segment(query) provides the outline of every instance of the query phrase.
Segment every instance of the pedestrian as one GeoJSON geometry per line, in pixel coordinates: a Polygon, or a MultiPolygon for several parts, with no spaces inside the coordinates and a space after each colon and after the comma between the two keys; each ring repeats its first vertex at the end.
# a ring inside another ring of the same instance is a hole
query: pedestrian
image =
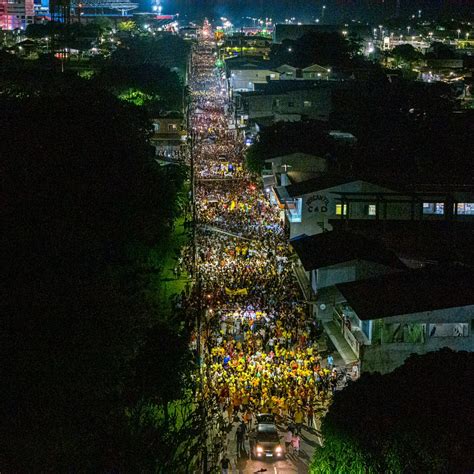
{"type": "Polygon", "coordinates": [[[327,357],[327,368],[330,370],[332,370],[334,364],[334,360],[332,355],[330,353],[327,357]]]}
{"type": "Polygon", "coordinates": [[[293,451],[297,456],[299,455],[300,447],[300,436],[296,433],[294,433],[292,437],[292,441],[291,442],[293,450],[293,451]]]}
{"type": "Polygon", "coordinates": [[[224,453],[224,456],[221,461],[222,473],[223,474],[227,474],[229,473],[230,461],[226,455],[224,453]]]}
{"type": "Polygon", "coordinates": [[[286,432],[284,436],[284,439],[286,451],[288,454],[289,452],[292,441],[292,436],[293,436],[292,432],[289,427],[288,427],[286,432]]]}
{"type": "MultiPolygon", "coordinates": [[[[295,432],[299,434],[301,433],[302,426],[304,419],[304,414],[303,410],[301,406],[298,406],[298,407],[295,413],[295,422],[296,428],[295,432]]],[[[301,403],[301,402],[302,401],[298,402],[301,403]]]]}
{"type": "Polygon", "coordinates": [[[314,425],[314,409],[312,404],[310,404],[307,411],[307,421],[308,427],[312,428],[314,425]]]}
{"type": "Polygon", "coordinates": [[[246,426],[244,422],[245,421],[241,421],[236,431],[237,447],[237,452],[239,456],[241,452],[245,452],[245,444],[246,426]]]}

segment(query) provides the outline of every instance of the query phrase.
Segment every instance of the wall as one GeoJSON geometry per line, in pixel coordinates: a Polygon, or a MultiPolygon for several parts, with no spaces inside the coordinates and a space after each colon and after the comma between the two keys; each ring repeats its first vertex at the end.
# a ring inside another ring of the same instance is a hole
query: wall
{"type": "Polygon", "coordinates": [[[399,343],[379,345],[362,346],[360,355],[362,372],[378,372],[385,373],[389,372],[402,365],[411,354],[415,353],[420,355],[446,347],[458,351],[468,351],[472,352],[474,349],[474,336],[468,337],[431,338],[426,344],[413,344],[399,343]]]}
{"type": "MultiPolygon", "coordinates": [[[[354,181],[349,183],[344,184],[316,192],[307,193],[303,197],[302,223],[292,223],[290,227],[290,237],[292,238],[302,234],[313,235],[326,231],[332,230],[332,226],[327,222],[331,219],[337,219],[343,217],[336,214],[336,205],[341,202],[338,199],[338,192],[361,192],[384,191],[389,191],[388,189],[362,181],[354,181]]],[[[365,208],[361,205],[360,216],[366,216],[365,208]]],[[[356,214],[354,214],[353,218],[356,218],[356,214]]]]}
{"type": "Polygon", "coordinates": [[[275,80],[279,80],[279,74],[276,72],[268,70],[251,69],[245,70],[236,70],[231,71],[229,82],[230,86],[234,91],[241,90],[245,90],[254,91],[254,83],[266,83],[268,79],[275,80]]]}

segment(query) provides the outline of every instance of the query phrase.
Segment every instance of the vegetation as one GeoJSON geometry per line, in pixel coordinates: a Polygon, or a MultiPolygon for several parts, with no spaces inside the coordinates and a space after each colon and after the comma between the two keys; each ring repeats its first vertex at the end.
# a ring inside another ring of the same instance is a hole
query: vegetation
{"type": "Polygon", "coordinates": [[[1,88],[0,109],[8,127],[0,128],[0,155],[2,160],[3,194],[1,213],[3,228],[2,300],[0,330],[2,335],[0,376],[3,388],[0,395],[1,465],[6,472],[51,471],[182,472],[190,463],[195,433],[192,372],[194,359],[188,350],[189,325],[181,313],[163,314],[155,286],[162,254],[166,251],[171,224],[177,212],[176,197],[185,177],[179,167],[160,168],[151,155],[148,142],[149,124],[141,109],[121,101],[87,81],[66,73],[55,75],[52,71],[15,83],[10,77],[10,88],[1,88]]]}
{"type": "Polygon", "coordinates": [[[271,53],[272,59],[278,64],[288,64],[297,67],[303,68],[314,64],[318,64],[324,66],[328,65],[333,66],[347,64],[351,59],[359,50],[359,44],[355,37],[346,38],[340,34],[336,33],[309,33],[296,40],[286,40],[279,44],[273,44],[271,53]]]}
{"type": "Polygon", "coordinates": [[[474,354],[466,352],[457,353],[445,349],[428,355],[410,357],[403,366],[386,375],[363,375],[360,380],[335,396],[332,404],[322,423],[324,447],[316,450],[311,467],[311,473],[375,473],[384,472],[399,473],[428,472],[433,473],[472,472],[474,465],[474,457],[472,449],[472,434],[474,427],[471,410],[472,402],[472,385],[474,361],[474,354]]]}

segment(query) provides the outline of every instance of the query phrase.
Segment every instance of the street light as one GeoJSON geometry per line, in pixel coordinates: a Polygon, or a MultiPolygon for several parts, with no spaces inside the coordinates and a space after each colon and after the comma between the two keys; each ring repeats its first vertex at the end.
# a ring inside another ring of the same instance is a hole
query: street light
{"type": "Polygon", "coordinates": [[[461,31],[462,30],[458,29],[457,30],[458,41],[460,39],[460,35],[461,31]]]}

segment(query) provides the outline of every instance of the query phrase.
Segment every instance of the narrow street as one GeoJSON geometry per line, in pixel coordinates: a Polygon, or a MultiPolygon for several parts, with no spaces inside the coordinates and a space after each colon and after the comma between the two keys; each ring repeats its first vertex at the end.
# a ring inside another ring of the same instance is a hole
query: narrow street
{"type": "Polygon", "coordinates": [[[316,339],[317,327],[310,316],[291,268],[289,247],[278,208],[271,206],[259,182],[250,176],[245,169],[243,140],[232,122],[232,106],[227,94],[226,84],[216,67],[215,45],[211,25],[205,23],[193,52],[190,85],[192,99],[190,123],[193,140],[193,155],[196,223],[195,254],[187,256],[188,266],[195,264],[195,292],[202,317],[197,346],[201,356],[203,380],[203,393],[216,424],[210,436],[210,469],[219,466],[223,457],[227,457],[231,464],[230,472],[248,473],[255,472],[307,473],[314,449],[319,442],[318,413],[325,411],[332,389],[331,371],[326,368],[325,354],[319,354],[316,339]],[[268,413],[274,416],[285,455],[271,463],[251,459],[256,457],[254,431],[258,413],[268,413]],[[245,440],[238,451],[236,428],[242,423],[247,427],[245,440]],[[283,437],[290,427],[293,434],[285,448],[283,437]]]}

